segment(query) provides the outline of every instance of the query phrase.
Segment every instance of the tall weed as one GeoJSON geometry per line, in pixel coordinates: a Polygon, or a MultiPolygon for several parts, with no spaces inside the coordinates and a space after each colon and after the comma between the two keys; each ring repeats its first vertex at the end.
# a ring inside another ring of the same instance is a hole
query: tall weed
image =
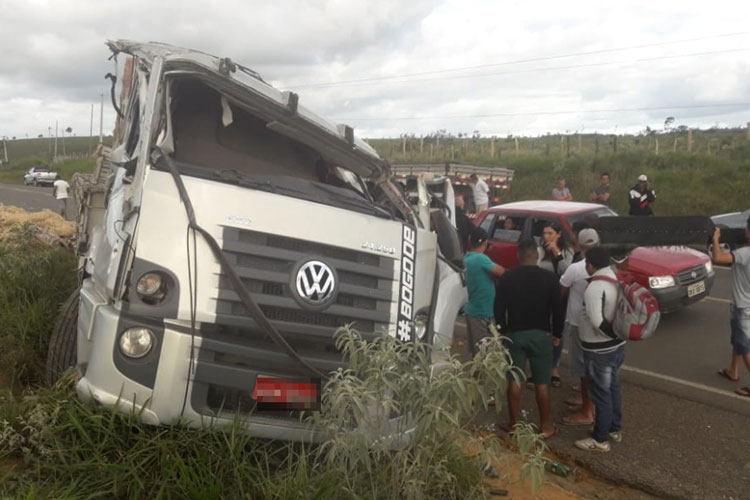
{"type": "Polygon", "coordinates": [[[0,377],[24,384],[32,384],[41,380],[41,373],[50,336],[61,304],[76,286],[75,259],[71,252],[58,248],[39,247],[29,235],[22,232],[0,245],[0,377]]]}

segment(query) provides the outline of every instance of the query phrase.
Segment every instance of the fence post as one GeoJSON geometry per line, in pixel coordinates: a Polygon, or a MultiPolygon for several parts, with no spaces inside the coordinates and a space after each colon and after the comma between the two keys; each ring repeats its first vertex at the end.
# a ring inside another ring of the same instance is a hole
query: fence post
{"type": "Polygon", "coordinates": [[[406,151],[406,138],[405,134],[402,138],[402,154],[405,155],[406,151]]]}
{"type": "Polygon", "coordinates": [[[676,152],[677,148],[678,140],[678,138],[676,138],[674,139],[673,148],[673,152],[676,152]]]}
{"type": "Polygon", "coordinates": [[[658,155],[659,153],[659,142],[658,138],[655,138],[655,154],[658,155]]]}
{"type": "Polygon", "coordinates": [[[568,135],[565,136],[566,140],[566,157],[569,157],[570,155],[570,136],[568,135]]]}
{"type": "Polygon", "coordinates": [[[429,154],[431,159],[433,156],[433,144],[428,145],[430,146],[430,152],[429,154]]]}
{"type": "Polygon", "coordinates": [[[424,153],[423,152],[424,146],[424,136],[420,137],[420,154],[424,153]]]}
{"type": "MultiPolygon", "coordinates": [[[[490,144],[490,157],[494,159],[495,157],[495,137],[494,135],[491,139],[490,144]]],[[[749,125],[749,131],[750,129],[750,122],[749,125]]]]}
{"type": "Polygon", "coordinates": [[[560,154],[562,155],[564,152],[564,137],[561,133],[560,140],[560,154]]]}
{"type": "Polygon", "coordinates": [[[582,151],[582,138],[581,134],[577,134],[578,140],[578,153],[580,154],[582,151]]]}
{"type": "Polygon", "coordinates": [[[517,137],[515,137],[515,156],[518,157],[519,155],[519,141],[517,137]]]}
{"type": "Polygon", "coordinates": [[[693,136],[692,129],[689,129],[688,132],[688,152],[691,153],[692,153],[693,149],[693,136]]]}

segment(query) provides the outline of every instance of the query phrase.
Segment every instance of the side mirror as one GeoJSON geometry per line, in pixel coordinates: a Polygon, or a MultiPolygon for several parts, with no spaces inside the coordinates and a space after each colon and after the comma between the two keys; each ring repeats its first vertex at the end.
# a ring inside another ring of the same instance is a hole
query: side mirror
{"type": "Polygon", "coordinates": [[[432,224],[437,235],[438,245],[442,254],[447,260],[460,267],[463,267],[463,253],[456,228],[454,228],[443,210],[438,209],[431,211],[431,218],[432,224]]]}

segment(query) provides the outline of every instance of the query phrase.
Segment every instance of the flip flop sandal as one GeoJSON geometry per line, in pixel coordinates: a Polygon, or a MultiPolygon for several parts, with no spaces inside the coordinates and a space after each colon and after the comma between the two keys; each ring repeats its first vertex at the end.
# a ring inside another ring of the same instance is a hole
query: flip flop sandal
{"type": "Polygon", "coordinates": [[[562,384],[561,379],[559,376],[552,376],[551,379],[551,386],[555,388],[557,388],[561,387],[562,384]]]}
{"type": "Polygon", "coordinates": [[[750,398],[750,387],[743,387],[735,390],[735,393],[741,396],[750,398]]]}
{"type": "Polygon", "coordinates": [[[729,371],[725,368],[723,369],[718,371],[718,375],[732,382],[737,382],[741,379],[739,377],[735,378],[732,378],[729,373],[729,371]]]}
{"type": "Polygon", "coordinates": [[[547,440],[553,437],[558,433],[559,429],[557,426],[554,426],[553,431],[549,434],[545,436],[542,432],[540,435],[541,435],[542,439],[547,440]]]}

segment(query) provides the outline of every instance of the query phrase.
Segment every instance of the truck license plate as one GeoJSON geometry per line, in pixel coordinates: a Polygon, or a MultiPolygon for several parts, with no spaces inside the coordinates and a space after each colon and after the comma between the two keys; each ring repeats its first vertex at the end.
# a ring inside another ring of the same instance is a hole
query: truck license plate
{"type": "Polygon", "coordinates": [[[687,294],[689,298],[705,292],[705,281],[701,281],[692,285],[688,286],[687,290],[687,294]]]}
{"type": "Polygon", "coordinates": [[[320,406],[321,384],[319,379],[292,379],[257,375],[252,398],[257,400],[257,410],[318,410],[320,406]]]}

